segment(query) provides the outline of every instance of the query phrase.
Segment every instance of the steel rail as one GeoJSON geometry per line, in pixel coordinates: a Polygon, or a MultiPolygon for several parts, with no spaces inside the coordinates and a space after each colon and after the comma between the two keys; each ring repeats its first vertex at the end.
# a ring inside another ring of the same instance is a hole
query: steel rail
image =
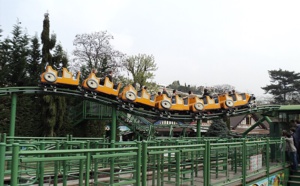
{"type": "Polygon", "coordinates": [[[99,94],[95,95],[88,92],[84,92],[81,88],[77,88],[76,90],[57,87],[58,88],[49,87],[45,88],[45,87],[34,86],[34,87],[27,86],[25,87],[8,87],[0,88],[0,96],[8,96],[14,93],[19,94],[28,94],[47,95],[51,95],[68,96],[72,97],[76,96],[84,100],[88,100],[94,102],[105,105],[115,107],[119,110],[124,111],[128,113],[143,117],[148,117],[156,119],[164,120],[185,121],[183,122],[193,121],[197,119],[214,119],[226,117],[241,115],[249,113],[258,113],[256,112],[265,113],[275,111],[279,109],[281,105],[268,105],[258,106],[254,108],[238,109],[231,112],[224,113],[224,112],[209,114],[202,114],[195,117],[193,114],[187,115],[176,114],[164,113],[160,113],[156,111],[150,110],[146,110],[142,108],[138,107],[130,107],[121,103],[121,101],[116,98],[109,98],[99,94]]]}

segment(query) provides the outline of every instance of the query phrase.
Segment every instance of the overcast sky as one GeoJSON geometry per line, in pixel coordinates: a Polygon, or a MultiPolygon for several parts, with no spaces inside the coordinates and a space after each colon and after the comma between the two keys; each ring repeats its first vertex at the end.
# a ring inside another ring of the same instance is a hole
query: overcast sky
{"type": "Polygon", "coordinates": [[[192,1],[176,0],[85,0],[0,0],[0,26],[4,31],[3,35],[7,38],[18,18],[21,23],[22,27],[26,28],[29,35],[41,34],[44,13],[48,11],[50,15],[50,30],[57,34],[57,38],[71,56],[73,49],[73,41],[76,34],[90,33],[98,31],[107,31],[114,36],[113,44],[114,48],[128,55],[146,54],[153,55],[158,66],[155,78],[156,83],[167,85],[178,79],[181,84],[201,85],[208,86],[227,84],[235,86],[237,91],[253,93],[257,96],[265,95],[261,88],[271,82],[267,70],[286,70],[300,72],[300,1],[252,0],[245,1],[237,0],[192,1]]]}

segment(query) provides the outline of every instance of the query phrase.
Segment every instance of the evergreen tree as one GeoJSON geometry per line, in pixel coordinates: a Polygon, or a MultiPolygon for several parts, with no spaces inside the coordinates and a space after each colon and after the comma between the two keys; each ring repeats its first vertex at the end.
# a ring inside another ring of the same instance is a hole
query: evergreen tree
{"type": "MultiPolygon", "coordinates": [[[[56,103],[54,97],[50,95],[45,95],[47,96],[43,96],[42,103],[40,104],[44,107],[42,107],[42,111],[44,135],[50,136],[54,136],[55,135],[54,128],[56,124],[57,120],[57,114],[56,103]]],[[[50,52],[54,47],[56,42],[56,36],[53,34],[50,39],[49,35],[50,23],[49,19],[49,15],[47,12],[44,16],[43,26],[43,30],[41,35],[42,47],[42,62],[41,66],[44,67],[48,64],[52,66],[53,65],[52,60],[52,56],[50,52]]]]}
{"type": "Polygon", "coordinates": [[[229,129],[227,127],[226,122],[225,124],[222,120],[218,119],[217,120],[213,120],[213,121],[208,130],[206,134],[207,137],[228,137],[229,133],[229,129]]]}
{"type": "MultiPolygon", "coordinates": [[[[52,96],[48,95],[43,97],[43,110],[42,114],[44,119],[44,134],[50,136],[55,136],[60,134],[57,131],[61,130],[62,125],[68,124],[67,109],[67,102],[65,97],[59,96],[52,96]]],[[[56,37],[54,33],[49,39],[49,31],[50,27],[49,14],[45,14],[45,18],[43,23],[42,42],[43,45],[42,50],[42,62],[41,66],[46,66],[46,64],[50,65],[54,67],[59,67],[61,62],[63,67],[68,67],[68,60],[67,55],[63,48],[60,44],[56,45],[56,37]],[[53,50],[54,52],[53,57],[50,51],[53,50]]]]}
{"type": "Polygon", "coordinates": [[[69,62],[67,54],[63,49],[62,45],[61,44],[57,44],[59,45],[56,45],[54,49],[54,53],[52,59],[52,61],[53,65],[58,67],[60,64],[64,67],[67,68],[68,66],[68,60],[69,62]]]}
{"type": "Polygon", "coordinates": [[[27,70],[28,77],[27,84],[30,85],[37,85],[37,83],[40,78],[41,68],[42,70],[41,63],[41,57],[40,45],[39,40],[37,36],[34,36],[31,40],[31,45],[29,55],[28,65],[27,70]]]}
{"type": "Polygon", "coordinates": [[[293,71],[289,71],[280,69],[278,70],[272,70],[268,71],[271,79],[271,84],[261,88],[266,91],[265,92],[265,93],[269,93],[273,95],[274,97],[275,103],[279,104],[283,104],[292,103],[290,104],[296,103],[294,102],[299,103],[299,100],[294,98],[299,96],[300,73],[296,73],[293,71]]]}
{"type": "Polygon", "coordinates": [[[53,65],[52,60],[52,56],[50,52],[55,46],[56,42],[56,35],[54,34],[51,35],[51,39],[49,36],[50,36],[50,26],[49,15],[50,14],[46,13],[44,14],[43,29],[43,30],[41,34],[41,40],[43,45],[42,50],[42,67],[45,67],[47,63],[48,64],[52,66],[53,65]]]}
{"type": "MultiPolygon", "coordinates": [[[[68,123],[67,110],[67,102],[65,97],[61,96],[55,96],[54,100],[56,105],[57,112],[56,117],[56,125],[54,126],[55,131],[59,131],[64,123],[66,126],[69,122],[68,123]]],[[[62,46],[59,44],[55,47],[52,61],[53,65],[57,66],[61,63],[63,67],[67,67],[68,65],[68,60],[66,52],[64,51],[62,46]]],[[[55,132],[56,134],[58,133],[56,132],[55,132]]]]}
{"type": "Polygon", "coordinates": [[[8,86],[9,68],[9,61],[11,61],[11,57],[10,53],[11,49],[10,40],[8,38],[2,41],[0,36],[0,87],[3,87],[8,86]]]}
{"type": "Polygon", "coordinates": [[[26,75],[26,71],[27,59],[29,51],[28,47],[29,41],[27,34],[23,34],[21,28],[19,21],[14,26],[12,33],[13,37],[10,41],[11,46],[11,50],[9,54],[11,56],[8,65],[10,73],[8,75],[8,80],[9,84],[15,86],[15,85],[20,86],[24,85],[26,82],[25,83],[26,75]]]}
{"type": "Polygon", "coordinates": [[[11,100],[7,97],[1,96],[0,99],[0,133],[9,133],[10,116],[10,112],[11,100]]]}
{"type": "MultiPolygon", "coordinates": [[[[6,69],[7,57],[9,45],[6,44],[9,42],[2,41],[2,29],[0,29],[0,87],[2,87],[6,85],[6,79],[8,71],[6,69]]],[[[0,133],[8,133],[9,131],[9,127],[8,129],[9,123],[9,119],[8,117],[10,113],[9,108],[10,104],[9,99],[8,99],[5,97],[0,97],[0,133]]]]}

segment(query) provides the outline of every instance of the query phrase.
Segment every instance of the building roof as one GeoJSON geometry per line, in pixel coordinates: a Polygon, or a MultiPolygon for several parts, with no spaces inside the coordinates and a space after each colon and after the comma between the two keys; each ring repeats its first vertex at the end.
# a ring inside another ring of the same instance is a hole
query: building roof
{"type": "MultiPolygon", "coordinates": [[[[156,128],[155,130],[159,132],[169,132],[170,130],[170,128],[156,128]]],[[[182,132],[184,128],[179,128],[181,127],[177,128],[172,128],[173,132],[182,132]]],[[[186,132],[194,131],[194,130],[190,128],[186,128],[186,132]]]]}

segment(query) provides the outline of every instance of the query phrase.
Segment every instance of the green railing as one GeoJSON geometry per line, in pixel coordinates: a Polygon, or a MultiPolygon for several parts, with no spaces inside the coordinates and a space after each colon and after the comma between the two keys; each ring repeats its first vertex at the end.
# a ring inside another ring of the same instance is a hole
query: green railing
{"type": "Polygon", "coordinates": [[[286,165],[283,148],[286,141],[280,138],[268,139],[233,139],[199,138],[176,140],[166,140],[123,142],[109,143],[103,139],[77,139],[70,136],[64,139],[46,140],[33,140],[26,141],[19,137],[13,138],[14,144],[9,144],[2,140],[0,144],[0,186],[9,185],[15,186],[20,185],[42,185],[46,183],[53,185],[60,183],[64,185],[68,185],[72,183],[79,185],[140,185],[144,186],[149,185],[161,186],[166,185],[202,185],[206,186],[213,185],[246,185],[254,179],[261,177],[266,177],[276,171],[285,169],[286,165]]]}

